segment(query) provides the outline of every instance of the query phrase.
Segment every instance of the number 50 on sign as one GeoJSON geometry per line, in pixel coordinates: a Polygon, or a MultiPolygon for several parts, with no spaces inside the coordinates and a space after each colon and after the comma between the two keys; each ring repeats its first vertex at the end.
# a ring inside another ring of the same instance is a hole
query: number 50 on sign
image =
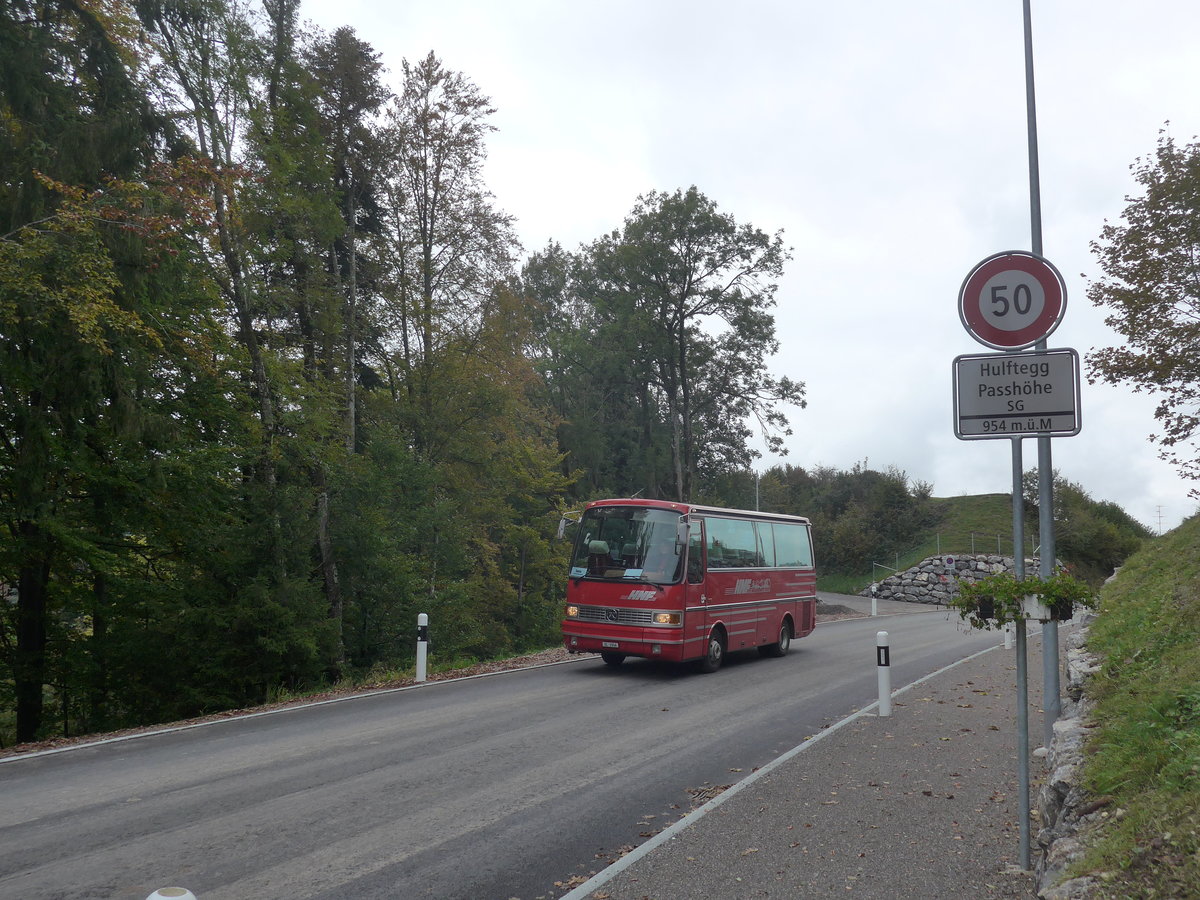
{"type": "Polygon", "coordinates": [[[1000,350],[1018,350],[1030,347],[1053,332],[1061,321],[1066,307],[1065,283],[1057,269],[1045,259],[1025,251],[1006,251],[984,259],[967,275],[959,294],[959,315],[968,333],[983,345],[1000,350]]]}

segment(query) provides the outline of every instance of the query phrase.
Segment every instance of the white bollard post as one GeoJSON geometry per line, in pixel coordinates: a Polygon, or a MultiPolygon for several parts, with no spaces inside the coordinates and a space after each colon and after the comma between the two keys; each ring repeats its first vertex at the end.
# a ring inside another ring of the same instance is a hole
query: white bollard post
{"type": "Polygon", "coordinates": [[[428,641],[428,615],[421,612],[418,616],[416,662],[416,682],[420,683],[426,680],[428,641]]]}
{"type": "Polygon", "coordinates": [[[171,900],[196,900],[195,896],[190,890],[180,887],[165,887],[155,891],[146,898],[146,900],[166,900],[167,897],[171,900]]]}
{"type": "Polygon", "coordinates": [[[871,592],[871,617],[877,617],[877,597],[878,583],[872,583],[870,588],[871,592]]]}
{"type": "Polygon", "coordinates": [[[888,631],[878,631],[877,636],[877,664],[879,699],[879,705],[878,716],[887,718],[891,713],[890,645],[888,631]]]}
{"type": "Polygon", "coordinates": [[[1003,649],[1010,650],[1014,648],[1014,624],[1010,622],[1005,624],[1004,630],[1003,649]]]}

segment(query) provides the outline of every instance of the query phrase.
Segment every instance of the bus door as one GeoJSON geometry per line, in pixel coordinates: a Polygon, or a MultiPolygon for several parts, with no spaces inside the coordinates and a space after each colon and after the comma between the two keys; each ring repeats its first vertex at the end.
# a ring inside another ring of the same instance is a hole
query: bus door
{"type": "Polygon", "coordinates": [[[709,629],[720,623],[725,629],[727,641],[726,649],[731,652],[759,645],[764,602],[770,599],[770,581],[761,567],[754,521],[747,518],[713,516],[705,520],[706,562],[706,585],[708,624],[709,629]]]}
{"type": "Polygon", "coordinates": [[[703,520],[691,519],[688,526],[688,542],[686,576],[685,580],[684,657],[700,655],[705,647],[709,625],[707,609],[709,598],[706,593],[707,583],[704,550],[703,520]]]}
{"type": "Polygon", "coordinates": [[[757,550],[756,564],[765,568],[756,573],[755,582],[765,590],[765,599],[771,601],[760,607],[758,645],[768,645],[777,641],[785,614],[794,607],[794,603],[788,603],[779,599],[787,594],[781,591],[781,577],[774,571],[777,564],[774,536],[774,527],[772,523],[756,522],[757,550]]]}

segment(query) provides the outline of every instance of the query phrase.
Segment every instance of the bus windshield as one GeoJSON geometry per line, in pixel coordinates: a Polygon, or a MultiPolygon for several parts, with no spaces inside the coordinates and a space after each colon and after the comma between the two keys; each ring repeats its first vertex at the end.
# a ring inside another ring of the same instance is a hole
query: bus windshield
{"type": "Polygon", "coordinates": [[[682,570],[683,548],[679,541],[680,515],[671,511],[643,507],[603,506],[587,510],[583,515],[577,535],[570,571],[571,578],[593,578],[666,584],[679,582],[682,570]]]}

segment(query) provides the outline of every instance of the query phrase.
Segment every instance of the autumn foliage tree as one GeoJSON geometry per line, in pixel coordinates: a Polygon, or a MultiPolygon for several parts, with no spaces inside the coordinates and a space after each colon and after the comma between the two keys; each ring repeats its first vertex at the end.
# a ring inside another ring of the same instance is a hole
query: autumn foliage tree
{"type": "Polygon", "coordinates": [[[1161,455],[1189,478],[1200,479],[1200,449],[1195,441],[1200,431],[1200,267],[1200,143],[1182,145],[1163,135],[1152,158],[1139,161],[1132,169],[1143,193],[1129,199],[1120,223],[1106,225],[1093,247],[1104,276],[1089,287],[1089,299],[1107,311],[1106,323],[1125,338],[1123,344],[1094,351],[1088,357],[1091,380],[1114,384],[1125,383],[1159,397],[1155,415],[1161,431],[1153,438],[1161,447],[1161,455]]]}

